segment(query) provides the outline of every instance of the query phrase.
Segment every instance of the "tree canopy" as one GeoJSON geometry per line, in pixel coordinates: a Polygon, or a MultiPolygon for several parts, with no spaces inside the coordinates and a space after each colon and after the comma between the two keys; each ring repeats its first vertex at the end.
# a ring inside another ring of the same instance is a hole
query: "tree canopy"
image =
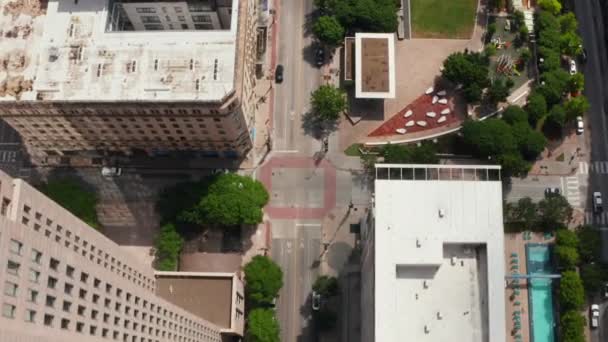
{"type": "Polygon", "coordinates": [[[576,233],[578,237],[579,243],[579,252],[581,259],[584,263],[591,263],[600,261],[601,251],[601,240],[600,231],[596,229],[591,226],[585,225],[577,228],[576,233]]]}
{"type": "Polygon", "coordinates": [[[318,18],[314,24],[312,29],[314,34],[319,41],[329,46],[337,46],[341,44],[344,38],[345,32],[344,27],[340,23],[334,16],[329,16],[325,15],[318,18]]]}
{"type": "Polygon", "coordinates": [[[568,91],[573,92],[579,92],[583,90],[584,88],[585,81],[584,74],[580,73],[576,73],[569,78],[567,86],[568,91]]]}
{"type": "Polygon", "coordinates": [[[549,112],[546,123],[552,125],[561,129],[564,125],[566,121],[566,113],[564,107],[560,105],[554,105],[549,112]]]}
{"type": "Polygon", "coordinates": [[[436,154],[437,153],[435,145],[430,143],[424,142],[420,146],[414,145],[408,145],[388,144],[383,147],[380,153],[384,159],[384,163],[398,163],[396,164],[407,163],[436,164],[440,161],[436,154]]]}
{"type": "Polygon", "coordinates": [[[157,236],[154,243],[155,251],[155,261],[156,269],[163,271],[176,271],[177,269],[179,256],[184,242],[181,236],[177,232],[173,224],[166,224],[161,227],[160,233],[157,236]]]}
{"type": "Polygon", "coordinates": [[[257,255],[253,257],[251,261],[245,265],[244,269],[246,293],[250,303],[256,306],[262,306],[271,304],[274,299],[278,296],[279,291],[283,285],[283,273],[279,266],[266,256],[257,255]]]}
{"type": "Polygon", "coordinates": [[[65,179],[61,180],[52,180],[43,184],[38,188],[41,192],[93,228],[98,229],[100,226],[97,215],[96,207],[98,203],[98,198],[95,192],[87,190],[83,185],[73,180],[65,179]]]}
{"type": "Polygon", "coordinates": [[[564,311],[573,310],[580,310],[584,303],[584,290],[582,282],[576,271],[564,271],[561,276],[559,287],[559,296],[560,306],[564,311]]]}
{"type": "Polygon", "coordinates": [[[608,269],[605,264],[593,263],[585,264],[580,267],[580,275],[587,297],[592,297],[600,291],[603,287],[606,281],[608,281],[608,269]]]}
{"type": "Polygon", "coordinates": [[[561,12],[562,6],[561,2],[558,0],[538,0],[538,4],[540,8],[549,12],[553,14],[553,15],[557,15],[561,12]]]}
{"type": "Polygon", "coordinates": [[[578,27],[578,22],[574,13],[575,12],[568,12],[558,17],[558,19],[561,30],[562,33],[575,32],[577,31],[578,27]]]}
{"type": "Polygon", "coordinates": [[[328,276],[327,275],[323,275],[318,277],[314,284],[313,283],[312,289],[318,293],[323,297],[327,298],[337,296],[339,293],[339,287],[338,283],[337,278],[328,276]]]}
{"type": "Polygon", "coordinates": [[[528,121],[528,114],[520,107],[516,105],[510,105],[510,106],[506,108],[502,115],[502,119],[511,125],[521,122],[527,123],[528,121]]]}
{"type": "Polygon", "coordinates": [[[513,84],[510,79],[497,78],[499,79],[494,80],[488,89],[486,95],[487,99],[490,104],[496,105],[497,103],[506,101],[510,90],[513,84]]]}
{"type": "MultiPolygon", "coordinates": [[[[457,52],[452,54],[444,61],[443,65],[442,76],[455,84],[462,84],[465,97],[469,103],[479,101],[483,89],[490,85],[490,81],[488,77],[488,57],[479,53],[469,53],[457,52]]],[[[498,91],[503,88],[495,89],[495,95],[503,95],[498,91]]],[[[504,83],[499,83],[498,86],[504,86],[504,83]]]]}
{"type": "Polygon", "coordinates": [[[462,131],[465,142],[469,145],[474,148],[477,155],[483,158],[494,157],[516,150],[516,143],[511,132],[511,128],[507,123],[502,120],[496,119],[489,119],[484,121],[466,121],[463,125],[462,131]]]}
{"type": "Polygon", "coordinates": [[[520,231],[526,230],[530,230],[534,228],[538,218],[537,212],[538,208],[537,204],[529,197],[525,197],[520,199],[515,203],[506,203],[505,208],[505,220],[509,223],[515,223],[520,231]]]}
{"type": "Polygon", "coordinates": [[[528,114],[531,123],[536,123],[547,114],[547,104],[545,99],[543,95],[537,92],[532,92],[528,98],[528,102],[526,106],[526,110],[528,114]]]}
{"type": "Polygon", "coordinates": [[[346,97],[344,91],[331,85],[322,85],[311,94],[311,98],[312,110],[316,116],[317,119],[321,121],[334,121],[338,119],[340,115],[346,108],[346,97]]]}
{"type": "Polygon", "coordinates": [[[576,232],[573,231],[568,229],[560,229],[556,231],[556,244],[561,246],[574,248],[578,248],[579,244],[579,239],[576,232]]]}
{"type": "Polygon", "coordinates": [[[215,177],[211,180],[207,192],[194,207],[183,212],[182,217],[187,221],[199,224],[218,224],[226,226],[235,226],[245,224],[252,225],[262,222],[262,209],[269,200],[269,196],[262,183],[247,176],[243,176],[233,173],[226,173],[215,177]]]}
{"type": "Polygon", "coordinates": [[[539,214],[540,218],[540,223],[546,231],[564,228],[568,222],[572,219],[573,209],[565,197],[561,195],[553,195],[545,198],[538,203],[539,214]]]}
{"type": "Polygon", "coordinates": [[[584,116],[585,112],[589,109],[590,105],[586,97],[582,95],[573,98],[568,101],[564,104],[564,108],[566,112],[566,117],[568,121],[572,121],[576,119],[577,116],[584,116]]]}
{"type": "Polygon", "coordinates": [[[248,314],[247,325],[247,333],[248,341],[253,342],[280,342],[280,329],[277,318],[276,320],[273,310],[268,309],[258,308],[253,310],[248,314]]]}
{"type": "Polygon", "coordinates": [[[512,125],[512,132],[517,144],[518,148],[521,153],[523,158],[527,160],[533,160],[537,158],[544,149],[547,143],[547,140],[543,134],[531,128],[528,122],[518,122],[512,125]]]}
{"type": "Polygon", "coordinates": [[[557,245],[554,250],[557,258],[558,265],[563,269],[570,270],[574,270],[580,261],[578,252],[576,247],[565,246],[561,245],[557,245]]]}
{"type": "Polygon", "coordinates": [[[586,341],[584,333],[585,319],[578,311],[574,310],[570,310],[565,312],[560,315],[560,325],[561,341],[568,342],[584,342],[586,341]]]}
{"type": "Polygon", "coordinates": [[[328,15],[336,17],[343,27],[348,28],[349,32],[395,32],[397,25],[397,8],[395,0],[315,0],[315,4],[323,15],[328,15]]]}

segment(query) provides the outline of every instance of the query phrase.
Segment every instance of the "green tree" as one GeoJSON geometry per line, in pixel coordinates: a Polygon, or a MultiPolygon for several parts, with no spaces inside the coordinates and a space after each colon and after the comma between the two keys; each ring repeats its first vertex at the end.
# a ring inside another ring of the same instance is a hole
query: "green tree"
{"type": "Polygon", "coordinates": [[[181,216],[185,221],[201,224],[219,224],[225,226],[251,225],[260,223],[262,220],[262,209],[269,200],[269,195],[262,183],[247,176],[243,176],[233,173],[226,173],[213,178],[204,197],[192,208],[183,212],[181,216]]]}
{"type": "Polygon", "coordinates": [[[582,95],[573,98],[566,102],[564,106],[566,113],[566,117],[567,121],[571,121],[575,120],[577,116],[584,116],[585,112],[589,109],[590,105],[586,97],[582,95]]]}
{"type": "Polygon", "coordinates": [[[210,179],[204,179],[204,180],[193,182],[182,182],[164,189],[162,191],[156,204],[156,209],[160,214],[162,224],[175,222],[177,224],[181,222],[183,212],[194,208],[207,193],[210,181],[210,179]]]}
{"type": "Polygon", "coordinates": [[[486,30],[486,41],[490,41],[496,31],[496,23],[489,23],[486,30]]]}
{"type": "Polygon", "coordinates": [[[157,269],[161,271],[176,271],[177,269],[179,256],[183,246],[183,239],[177,232],[174,225],[169,223],[162,226],[160,231],[156,238],[154,243],[155,251],[155,264],[157,269]]]}
{"type": "Polygon", "coordinates": [[[318,277],[312,287],[313,290],[318,293],[324,298],[328,298],[336,296],[339,294],[339,286],[337,278],[324,275],[318,277]]]}
{"type": "Polygon", "coordinates": [[[553,14],[553,15],[557,15],[561,12],[562,6],[561,2],[558,0],[538,0],[538,6],[542,9],[547,11],[553,14]]]}
{"type": "Polygon", "coordinates": [[[573,209],[565,197],[561,195],[554,195],[543,199],[538,203],[540,222],[545,231],[564,228],[568,222],[572,220],[573,209]]]}
{"type": "Polygon", "coordinates": [[[312,29],[314,34],[320,42],[332,47],[339,46],[344,38],[345,33],[344,29],[338,20],[333,16],[321,16],[315,22],[312,29]]]}
{"type": "Polygon", "coordinates": [[[576,232],[568,229],[560,229],[556,231],[556,245],[567,247],[576,248],[578,248],[579,244],[579,239],[576,232]]]}
{"type": "Polygon", "coordinates": [[[569,78],[567,87],[569,92],[573,93],[582,91],[584,89],[584,85],[585,81],[584,76],[582,73],[576,73],[569,78]]]}
{"type": "Polygon", "coordinates": [[[533,129],[529,126],[528,122],[521,121],[512,125],[512,129],[513,135],[517,143],[518,148],[522,155],[527,160],[535,160],[545,148],[547,141],[543,134],[533,129]]]}
{"type": "Polygon", "coordinates": [[[247,333],[248,341],[253,342],[280,342],[280,327],[273,311],[269,309],[258,308],[253,310],[248,314],[247,325],[247,333]]]}
{"type": "Polygon", "coordinates": [[[492,44],[494,43],[488,43],[490,44],[486,44],[484,48],[484,52],[488,57],[493,56],[495,55],[497,50],[496,45],[492,44]]]}
{"type": "Polygon", "coordinates": [[[519,153],[515,152],[510,152],[503,155],[498,156],[497,159],[502,168],[502,172],[506,177],[515,176],[523,177],[528,173],[531,168],[531,164],[525,160],[523,158],[519,153]]]}
{"type": "Polygon", "coordinates": [[[505,121],[497,119],[488,119],[484,121],[466,121],[463,125],[462,132],[465,143],[473,148],[476,155],[483,158],[500,156],[516,150],[516,143],[512,134],[511,128],[505,121]]]}
{"type": "Polygon", "coordinates": [[[408,145],[388,144],[383,147],[380,154],[384,157],[384,163],[402,164],[407,163],[436,164],[440,161],[436,154],[437,153],[434,144],[428,143],[423,143],[419,146],[413,145],[408,145]]]}
{"type": "Polygon", "coordinates": [[[67,179],[61,180],[52,180],[43,184],[38,188],[41,192],[93,228],[98,229],[100,225],[98,220],[96,208],[98,202],[98,198],[95,192],[87,190],[83,185],[75,181],[67,179]]]}
{"type": "Polygon", "coordinates": [[[600,291],[601,291],[604,284],[608,278],[608,270],[606,266],[602,264],[596,263],[592,263],[590,264],[583,264],[580,268],[580,274],[587,297],[590,298],[596,295],[600,291]]]}
{"type": "Polygon", "coordinates": [[[574,32],[568,32],[560,35],[560,45],[562,53],[571,56],[576,56],[582,53],[582,40],[580,36],[574,32]]]}
{"type": "Polygon", "coordinates": [[[538,218],[538,207],[536,203],[534,203],[530,197],[525,197],[518,200],[515,204],[511,203],[508,203],[505,208],[505,217],[507,222],[514,223],[518,223],[519,226],[521,226],[521,230],[529,230],[533,228],[538,218]]]}
{"type": "Polygon", "coordinates": [[[448,56],[448,57],[443,64],[442,76],[452,82],[456,84],[470,85],[475,84],[482,89],[489,85],[488,71],[487,64],[488,62],[486,57],[476,53],[467,53],[457,52],[448,56]]]}
{"type": "Polygon", "coordinates": [[[578,249],[581,259],[583,263],[591,263],[600,261],[601,249],[601,240],[600,231],[591,226],[586,225],[584,226],[580,226],[576,229],[576,233],[578,237],[579,241],[579,249],[578,249]]]}
{"type": "Polygon", "coordinates": [[[559,25],[560,23],[561,33],[570,33],[568,32],[574,33],[577,31],[578,27],[578,22],[574,13],[575,12],[568,12],[558,17],[559,25]]]}
{"type": "Polygon", "coordinates": [[[279,291],[283,285],[283,273],[279,266],[266,256],[257,255],[253,257],[251,261],[246,264],[244,268],[246,293],[249,301],[254,307],[268,305],[278,296],[279,291]]]}
{"type": "Polygon", "coordinates": [[[528,114],[530,122],[534,124],[537,122],[547,114],[547,104],[545,99],[543,95],[537,92],[532,92],[528,98],[528,102],[526,106],[526,110],[528,114]]]}
{"type": "Polygon", "coordinates": [[[560,102],[564,94],[567,91],[568,83],[570,79],[570,75],[565,70],[561,69],[557,69],[550,71],[546,72],[541,75],[541,86],[537,90],[542,93],[546,100],[548,105],[551,106],[560,102]]]}
{"type": "Polygon", "coordinates": [[[559,69],[561,65],[561,59],[559,51],[544,47],[540,47],[538,50],[539,55],[543,60],[539,63],[539,67],[542,72],[545,72],[559,69]]]}
{"type": "Polygon", "coordinates": [[[532,56],[530,51],[529,48],[522,48],[520,51],[520,58],[523,62],[524,63],[528,63],[532,56]]]}
{"type": "Polygon", "coordinates": [[[528,123],[528,115],[525,110],[524,110],[519,106],[515,105],[511,105],[506,108],[502,115],[502,119],[511,125],[520,122],[528,123]]]}
{"type": "Polygon", "coordinates": [[[312,110],[320,121],[334,121],[338,119],[343,111],[346,109],[346,97],[344,91],[331,85],[322,85],[311,94],[311,98],[312,110]]]}
{"type": "Polygon", "coordinates": [[[566,113],[564,107],[560,105],[556,105],[551,108],[551,109],[548,115],[546,123],[552,125],[561,129],[564,125],[566,121],[566,113]]]}
{"type": "Polygon", "coordinates": [[[397,27],[397,11],[398,7],[395,0],[315,0],[315,4],[323,15],[333,15],[338,19],[342,26],[353,32],[394,32],[397,27]]]}
{"type": "Polygon", "coordinates": [[[572,310],[580,310],[584,304],[584,288],[581,279],[576,271],[566,271],[562,273],[559,286],[559,301],[561,309],[565,311],[572,310]]]}
{"type": "Polygon", "coordinates": [[[579,255],[576,248],[567,246],[557,245],[554,250],[557,260],[558,264],[562,269],[571,270],[575,270],[575,268],[578,264],[580,260],[579,255]]]}
{"type": "Polygon", "coordinates": [[[510,89],[509,85],[510,83],[504,79],[501,78],[494,80],[488,89],[486,95],[488,102],[494,105],[498,104],[497,103],[506,101],[509,94],[510,89]]]}
{"type": "Polygon", "coordinates": [[[538,46],[546,48],[556,51],[560,51],[561,45],[561,34],[559,30],[550,29],[546,29],[539,32],[538,37],[538,46]]]}
{"type": "Polygon", "coordinates": [[[475,83],[473,83],[466,85],[463,89],[463,93],[465,100],[469,103],[476,103],[480,101],[482,97],[482,89],[479,85],[475,83]]]}
{"type": "Polygon", "coordinates": [[[584,342],[586,341],[584,333],[585,319],[578,311],[574,310],[570,310],[563,313],[560,317],[560,323],[561,341],[568,342],[584,342]]]}

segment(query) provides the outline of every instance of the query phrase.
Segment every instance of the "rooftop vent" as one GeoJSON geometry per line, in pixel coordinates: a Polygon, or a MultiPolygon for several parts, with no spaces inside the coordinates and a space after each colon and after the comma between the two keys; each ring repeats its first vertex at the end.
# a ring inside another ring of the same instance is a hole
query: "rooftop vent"
{"type": "Polygon", "coordinates": [[[445,216],[445,212],[443,208],[442,210],[441,207],[438,211],[439,218],[443,218],[445,216]]]}

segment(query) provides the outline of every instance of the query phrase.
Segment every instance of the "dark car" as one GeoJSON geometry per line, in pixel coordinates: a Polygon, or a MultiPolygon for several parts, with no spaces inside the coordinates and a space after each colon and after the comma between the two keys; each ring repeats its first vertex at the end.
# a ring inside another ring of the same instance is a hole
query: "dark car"
{"type": "Polygon", "coordinates": [[[283,81],[283,77],[284,67],[280,64],[278,65],[277,65],[275,73],[275,82],[278,83],[282,83],[283,81]]]}
{"type": "Polygon", "coordinates": [[[324,49],[319,47],[316,51],[315,56],[315,64],[318,66],[316,67],[320,67],[324,64],[325,58],[325,53],[324,49]]]}
{"type": "Polygon", "coordinates": [[[586,63],[587,61],[587,52],[585,48],[582,48],[582,51],[580,57],[582,63],[586,63]]]}
{"type": "Polygon", "coordinates": [[[552,188],[549,187],[545,189],[545,196],[548,197],[555,195],[560,195],[561,192],[559,188],[556,188],[558,187],[552,188]]]}

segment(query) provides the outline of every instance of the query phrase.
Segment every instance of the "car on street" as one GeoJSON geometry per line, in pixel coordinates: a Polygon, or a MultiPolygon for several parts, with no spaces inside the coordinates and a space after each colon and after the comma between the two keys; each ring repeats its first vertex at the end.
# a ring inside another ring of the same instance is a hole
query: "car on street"
{"type": "Polygon", "coordinates": [[[608,298],[608,283],[605,283],[604,286],[604,298],[608,298]]]}
{"type": "Polygon", "coordinates": [[[583,120],[581,116],[577,116],[576,120],[577,130],[577,134],[583,134],[584,130],[584,124],[583,120]]]}
{"type": "Polygon", "coordinates": [[[559,195],[561,192],[559,188],[555,187],[556,188],[547,187],[545,190],[545,197],[549,197],[553,195],[559,195]]]}
{"type": "Polygon", "coordinates": [[[282,83],[283,81],[283,77],[284,69],[283,65],[279,64],[280,65],[277,65],[275,73],[275,82],[278,83],[282,83]]]}
{"type": "Polygon", "coordinates": [[[594,212],[598,213],[602,211],[603,209],[603,205],[602,196],[600,192],[594,192],[593,195],[593,208],[594,212]]]}
{"type": "Polygon", "coordinates": [[[323,48],[322,47],[318,47],[315,53],[315,63],[317,67],[321,67],[324,64],[325,60],[325,52],[323,48]]]}
{"type": "Polygon", "coordinates": [[[599,325],[599,315],[600,317],[599,309],[599,305],[597,304],[593,304],[592,306],[591,304],[590,320],[591,328],[597,328],[599,325]]]}
{"type": "Polygon", "coordinates": [[[580,53],[580,58],[582,63],[586,63],[587,61],[587,52],[585,48],[583,47],[582,46],[581,55],[580,53]]]}
{"type": "Polygon", "coordinates": [[[577,67],[576,63],[574,59],[571,59],[570,62],[570,70],[569,70],[571,75],[573,75],[577,73],[577,67]]]}
{"type": "Polygon", "coordinates": [[[320,309],[321,303],[321,294],[315,291],[313,291],[312,296],[312,308],[314,311],[318,311],[320,309]]]}
{"type": "Polygon", "coordinates": [[[102,167],[101,173],[103,177],[109,177],[107,178],[117,177],[121,175],[122,173],[122,169],[119,167],[102,167]]]}

